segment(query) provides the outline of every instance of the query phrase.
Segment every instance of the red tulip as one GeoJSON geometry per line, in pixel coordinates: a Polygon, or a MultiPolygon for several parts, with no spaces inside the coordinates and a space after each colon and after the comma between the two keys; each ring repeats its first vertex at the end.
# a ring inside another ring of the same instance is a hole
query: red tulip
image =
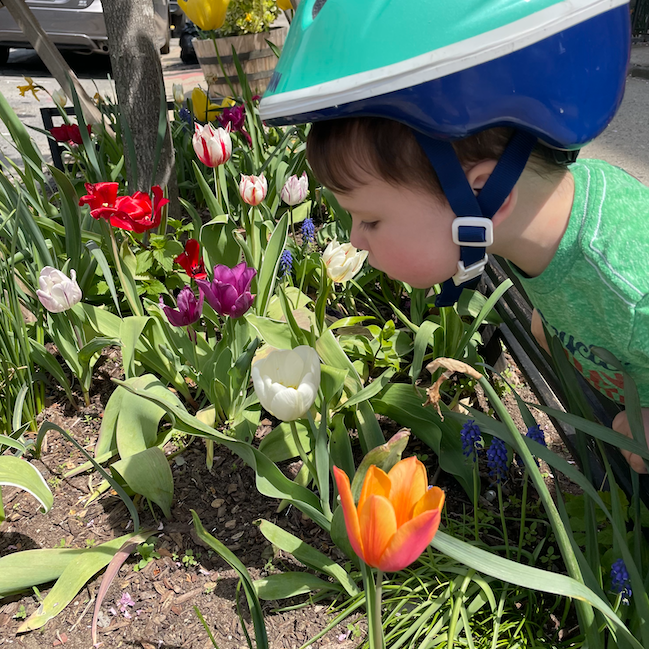
{"type": "Polygon", "coordinates": [[[203,280],[207,279],[207,274],[204,262],[200,255],[200,243],[195,239],[191,238],[186,242],[184,252],[173,260],[183,267],[183,268],[190,277],[203,280]]]}
{"type": "Polygon", "coordinates": [[[109,221],[112,226],[122,229],[141,233],[158,227],[161,219],[161,208],[170,201],[163,197],[162,189],[158,186],[151,187],[154,197],[153,204],[150,195],[139,191],[130,196],[117,197],[117,183],[86,184],[88,195],[81,197],[79,205],[89,205],[91,209],[91,216],[96,219],[104,218],[109,221]]]}
{"type": "Polygon", "coordinates": [[[398,462],[387,474],[372,464],[366,474],[358,504],[354,504],[349,479],[345,472],[334,466],[334,474],[340,495],[349,540],[356,554],[368,565],[384,572],[402,570],[416,560],[432,540],[438,528],[445,497],[444,491],[437,487],[429,487],[425,466],[415,457],[411,457],[398,462]]]}
{"type": "MultiPolygon", "coordinates": [[[[70,141],[76,144],[83,144],[82,136],[78,124],[63,124],[63,125],[49,129],[49,131],[56,141],[61,142],[68,142],[70,141]]],[[[87,124],[88,134],[91,135],[91,126],[87,124]]]]}

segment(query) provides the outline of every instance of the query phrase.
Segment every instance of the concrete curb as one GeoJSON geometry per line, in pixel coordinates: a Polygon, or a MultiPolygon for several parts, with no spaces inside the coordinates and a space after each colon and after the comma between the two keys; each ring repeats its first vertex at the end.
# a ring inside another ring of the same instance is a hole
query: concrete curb
{"type": "Polygon", "coordinates": [[[628,76],[643,78],[649,80],[649,67],[645,66],[637,65],[633,65],[629,67],[628,76]]]}

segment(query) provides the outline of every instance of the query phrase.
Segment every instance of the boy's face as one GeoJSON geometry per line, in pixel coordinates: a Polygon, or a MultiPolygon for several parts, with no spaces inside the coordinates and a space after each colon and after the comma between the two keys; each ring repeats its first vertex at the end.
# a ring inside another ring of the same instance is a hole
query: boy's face
{"type": "Polygon", "coordinates": [[[429,192],[413,187],[397,187],[368,175],[362,184],[348,193],[334,193],[340,205],[352,215],[351,243],[357,248],[368,251],[368,261],[374,267],[416,288],[427,288],[447,280],[456,273],[460,249],[452,240],[452,223],[455,216],[447,202],[437,201],[429,192]]]}

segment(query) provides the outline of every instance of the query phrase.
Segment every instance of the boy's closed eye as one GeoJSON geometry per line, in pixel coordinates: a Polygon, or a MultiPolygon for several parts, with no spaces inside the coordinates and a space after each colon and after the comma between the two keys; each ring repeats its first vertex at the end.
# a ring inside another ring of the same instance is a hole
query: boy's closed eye
{"type": "Polygon", "coordinates": [[[359,226],[364,230],[371,230],[375,228],[378,224],[380,222],[376,221],[369,221],[371,222],[366,221],[362,221],[359,226]]]}

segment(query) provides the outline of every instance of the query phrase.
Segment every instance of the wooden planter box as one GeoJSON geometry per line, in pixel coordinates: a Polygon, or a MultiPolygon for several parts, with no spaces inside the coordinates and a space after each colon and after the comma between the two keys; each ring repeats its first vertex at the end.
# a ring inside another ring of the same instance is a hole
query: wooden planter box
{"type": "Polygon", "coordinates": [[[276,45],[281,49],[288,33],[288,27],[278,27],[262,33],[205,40],[193,39],[195,51],[208,85],[208,95],[213,96],[231,96],[232,91],[225,78],[215,51],[215,44],[227,75],[236,93],[241,94],[242,90],[232,56],[233,46],[242,66],[253,94],[263,94],[273,73],[277,60],[267,41],[276,45]]]}

